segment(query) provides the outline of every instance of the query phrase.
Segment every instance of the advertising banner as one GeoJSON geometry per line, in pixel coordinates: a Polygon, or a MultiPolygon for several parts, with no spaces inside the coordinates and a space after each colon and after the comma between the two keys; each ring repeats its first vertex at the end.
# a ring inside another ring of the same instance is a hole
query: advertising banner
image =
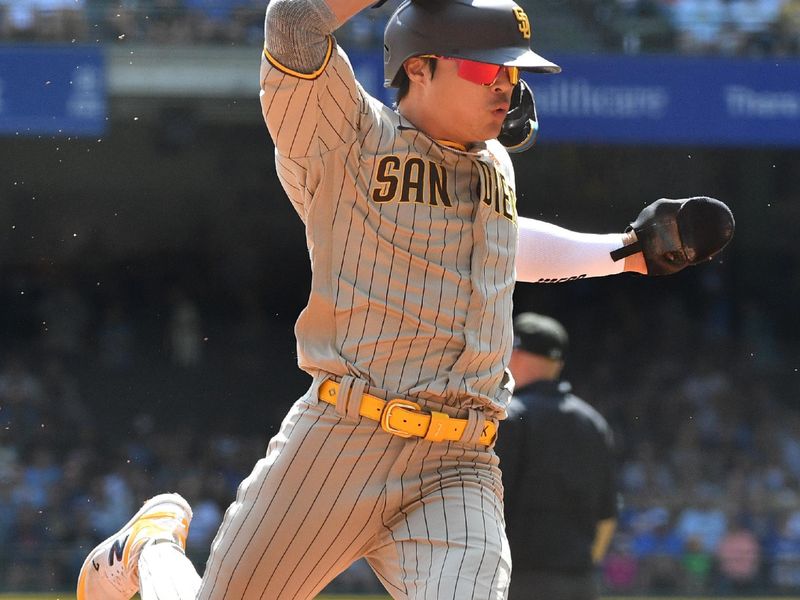
{"type": "Polygon", "coordinates": [[[557,141],[676,144],[800,146],[800,61],[677,57],[666,56],[572,56],[554,57],[564,70],[561,74],[549,76],[526,75],[526,79],[533,87],[541,123],[541,139],[557,141]]]}
{"type": "Polygon", "coordinates": [[[99,135],[105,130],[107,109],[103,53],[97,47],[24,46],[0,47],[0,135],[99,135]]]}

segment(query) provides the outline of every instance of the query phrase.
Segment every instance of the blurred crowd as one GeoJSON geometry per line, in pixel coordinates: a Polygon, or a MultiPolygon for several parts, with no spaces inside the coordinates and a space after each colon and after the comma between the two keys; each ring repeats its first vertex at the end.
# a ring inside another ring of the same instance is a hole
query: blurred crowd
{"type": "Polygon", "coordinates": [[[749,369],[719,345],[716,356],[689,351],[690,356],[659,356],[634,382],[628,398],[597,403],[616,427],[621,448],[619,477],[622,505],[619,531],[603,566],[605,587],[616,592],[641,591],[685,595],[757,593],[764,591],[797,595],[800,590],[800,413],[789,389],[781,391],[771,377],[749,369]]]}
{"type": "MultiPolygon", "coordinates": [[[[195,507],[188,551],[201,571],[211,540],[238,484],[264,450],[288,405],[302,392],[308,380],[295,377],[291,315],[266,314],[263,300],[271,290],[223,290],[213,281],[180,278],[167,260],[155,259],[128,268],[60,276],[23,269],[0,277],[0,531],[0,590],[69,590],[86,552],[126,521],[144,499],[160,491],[180,491],[195,507]]],[[[617,440],[621,505],[620,528],[598,573],[607,591],[622,594],[647,591],[691,595],[756,592],[800,593],[800,409],[796,404],[798,347],[785,347],[775,335],[776,323],[755,304],[742,307],[735,338],[720,313],[726,309],[711,301],[702,312],[680,295],[662,295],[649,310],[637,309],[628,289],[603,300],[582,301],[580,286],[564,286],[559,296],[575,345],[567,376],[580,394],[607,416],[617,440]]],[[[369,591],[376,583],[361,563],[337,583],[343,591],[369,591]]]]}
{"type": "MultiPolygon", "coordinates": [[[[800,55],[800,0],[561,0],[557,5],[541,0],[521,0],[521,4],[537,18],[555,10],[560,16],[574,19],[576,26],[564,29],[574,36],[584,27],[599,47],[593,49],[636,53],[644,51],[676,51],[688,54],[737,55],[800,55]]],[[[0,0],[0,41],[150,43],[178,44],[199,42],[260,45],[263,40],[264,0],[0,0]]],[[[395,4],[388,2],[377,10],[365,11],[352,19],[336,35],[346,47],[380,47],[384,23],[395,4]]]]}
{"type": "Polygon", "coordinates": [[[627,52],[636,53],[653,45],[660,50],[671,50],[690,55],[762,56],[773,55],[797,55],[800,51],[800,1],[796,0],[594,0],[592,15],[600,25],[613,35],[605,41],[627,52]]]}
{"type": "MultiPolygon", "coordinates": [[[[264,0],[0,0],[0,41],[82,42],[171,44],[210,43],[260,46],[263,42],[264,0]]],[[[341,37],[349,44],[368,45],[382,39],[383,26],[388,14],[386,8],[358,15],[341,30],[341,37]]]]}

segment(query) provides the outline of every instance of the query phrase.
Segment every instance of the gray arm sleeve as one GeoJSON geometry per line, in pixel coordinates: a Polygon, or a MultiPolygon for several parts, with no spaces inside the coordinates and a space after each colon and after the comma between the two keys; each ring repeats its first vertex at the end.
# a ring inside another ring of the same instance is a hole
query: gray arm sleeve
{"type": "Polygon", "coordinates": [[[265,48],[280,64],[290,69],[303,73],[311,73],[318,69],[324,61],[328,45],[327,36],[338,26],[333,13],[324,0],[271,0],[266,10],[265,29],[265,48]]]}

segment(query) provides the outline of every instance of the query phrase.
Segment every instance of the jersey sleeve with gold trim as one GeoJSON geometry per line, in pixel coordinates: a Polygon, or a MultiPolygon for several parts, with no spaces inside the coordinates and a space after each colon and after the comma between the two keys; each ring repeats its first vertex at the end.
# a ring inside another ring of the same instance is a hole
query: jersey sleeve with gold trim
{"type": "Polygon", "coordinates": [[[277,151],[281,156],[296,159],[320,156],[355,139],[360,125],[360,118],[366,104],[363,90],[356,82],[352,67],[344,51],[337,45],[333,36],[328,36],[328,49],[322,65],[312,73],[301,73],[283,66],[265,49],[262,60],[260,101],[263,115],[277,151]]]}

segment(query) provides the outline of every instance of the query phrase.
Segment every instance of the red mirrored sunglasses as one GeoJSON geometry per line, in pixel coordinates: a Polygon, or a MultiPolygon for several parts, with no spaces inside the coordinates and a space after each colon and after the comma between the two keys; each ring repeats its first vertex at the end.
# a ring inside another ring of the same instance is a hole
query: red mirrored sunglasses
{"type": "Polygon", "coordinates": [[[474,83],[485,86],[490,86],[495,84],[502,70],[505,69],[509,80],[512,85],[516,85],[519,81],[519,71],[518,67],[500,65],[475,61],[467,59],[454,58],[437,55],[428,54],[419,56],[422,58],[432,58],[455,61],[458,67],[458,74],[461,78],[474,83]]]}

